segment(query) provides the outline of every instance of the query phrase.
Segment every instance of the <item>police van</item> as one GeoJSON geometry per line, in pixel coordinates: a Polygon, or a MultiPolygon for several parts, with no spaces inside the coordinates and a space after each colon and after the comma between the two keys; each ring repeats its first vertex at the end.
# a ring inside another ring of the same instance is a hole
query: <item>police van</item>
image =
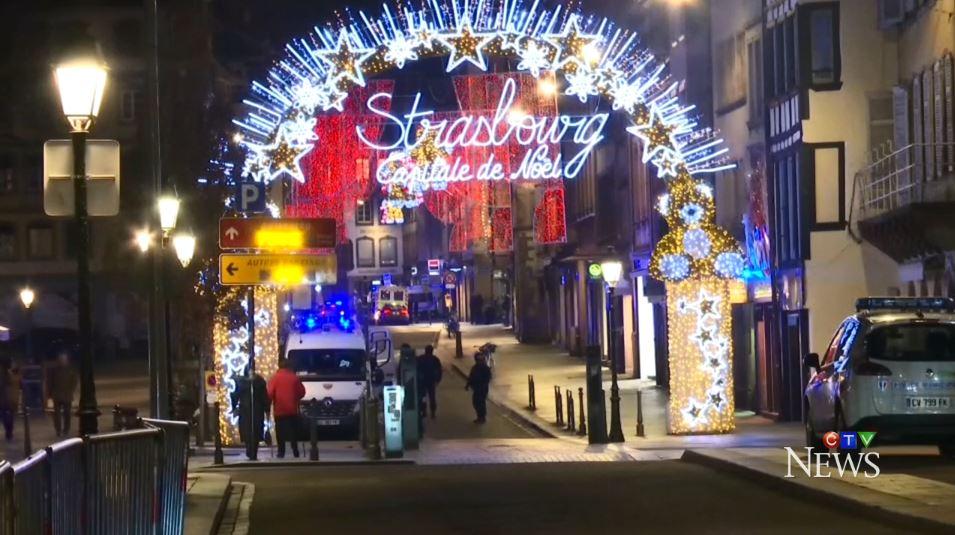
{"type": "Polygon", "coordinates": [[[955,456],[955,300],[948,298],[873,298],[861,298],[856,303],[857,313],[848,317],[837,327],[831,340],[821,354],[811,353],[803,361],[813,373],[805,389],[804,406],[807,445],[822,447],[822,435],[829,431],[875,431],[878,443],[914,443],[938,445],[942,455],[955,456]]]}
{"type": "Polygon", "coordinates": [[[301,402],[301,411],[304,418],[314,420],[319,429],[337,429],[356,434],[360,421],[360,398],[373,388],[378,396],[383,384],[394,383],[397,365],[391,354],[391,342],[388,333],[370,333],[368,345],[362,331],[353,320],[323,321],[309,316],[294,330],[289,333],[286,341],[284,354],[292,369],[303,383],[306,393],[301,402]]]}

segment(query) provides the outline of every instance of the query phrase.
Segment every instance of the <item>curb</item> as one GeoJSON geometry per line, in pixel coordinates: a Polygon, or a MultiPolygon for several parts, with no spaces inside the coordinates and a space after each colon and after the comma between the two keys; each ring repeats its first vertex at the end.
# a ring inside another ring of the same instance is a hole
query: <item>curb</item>
{"type": "MultiPolygon", "coordinates": [[[[520,421],[522,425],[527,427],[539,434],[544,438],[562,438],[561,436],[542,426],[531,418],[521,412],[496,399],[489,394],[488,401],[500,410],[509,416],[520,421]]],[[[457,366],[456,362],[451,361],[449,366],[463,379],[467,380],[467,374],[457,366]]]]}
{"type": "Polygon", "coordinates": [[[836,480],[826,480],[826,488],[811,484],[806,480],[797,478],[789,479],[752,467],[697,450],[686,449],[680,459],[682,461],[733,474],[771,489],[777,490],[815,504],[838,508],[871,518],[877,518],[896,527],[907,529],[914,528],[932,533],[952,533],[955,523],[933,518],[924,513],[931,513],[932,506],[923,505],[908,499],[866,489],[836,480]],[[878,501],[884,503],[887,498],[898,502],[893,505],[879,505],[878,501]],[[866,500],[853,498],[849,494],[871,498],[866,500]],[[851,493],[839,492],[852,489],[851,493]],[[918,508],[922,511],[911,511],[918,508]]]}
{"type": "Polygon", "coordinates": [[[228,503],[231,491],[231,476],[219,474],[199,474],[195,483],[187,494],[185,512],[183,522],[185,535],[216,535],[228,503]]]}
{"type": "Polygon", "coordinates": [[[385,460],[325,461],[312,461],[308,460],[276,462],[254,461],[242,461],[220,465],[212,465],[200,467],[196,469],[197,472],[206,473],[214,473],[222,471],[227,471],[235,469],[257,469],[301,467],[336,466],[356,466],[375,465],[379,466],[388,465],[413,465],[417,462],[412,459],[383,459],[385,460]]]}

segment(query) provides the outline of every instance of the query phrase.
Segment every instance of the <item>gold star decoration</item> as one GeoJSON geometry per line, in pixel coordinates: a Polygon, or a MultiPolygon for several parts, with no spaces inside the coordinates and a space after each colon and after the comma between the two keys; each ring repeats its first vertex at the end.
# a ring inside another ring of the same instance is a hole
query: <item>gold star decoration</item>
{"type": "Polygon", "coordinates": [[[554,62],[555,67],[563,67],[570,72],[576,71],[577,66],[586,64],[585,51],[586,47],[597,40],[597,36],[581,33],[576,17],[572,17],[565,26],[563,32],[559,34],[549,35],[545,37],[556,49],[556,56],[554,62]]]}
{"type": "Polygon", "coordinates": [[[458,29],[456,33],[449,34],[440,38],[441,43],[448,47],[451,51],[447,68],[447,72],[451,72],[462,63],[466,61],[476,66],[482,70],[486,70],[486,64],[482,52],[483,47],[492,39],[489,35],[474,33],[470,21],[465,21],[458,29]]]}
{"type": "Polygon", "coordinates": [[[652,110],[649,113],[650,117],[648,122],[629,127],[627,131],[641,139],[645,143],[644,156],[644,162],[649,161],[656,157],[658,152],[663,151],[668,151],[673,153],[678,157],[679,155],[673,135],[676,127],[671,125],[666,124],[661,115],[658,111],[652,110]]]}
{"type": "Polygon", "coordinates": [[[361,67],[365,60],[375,54],[375,50],[352,49],[345,30],[339,34],[336,49],[320,50],[316,53],[326,62],[334,68],[333,78],[340,78],[361,86],[366,85],[361,67]]]}

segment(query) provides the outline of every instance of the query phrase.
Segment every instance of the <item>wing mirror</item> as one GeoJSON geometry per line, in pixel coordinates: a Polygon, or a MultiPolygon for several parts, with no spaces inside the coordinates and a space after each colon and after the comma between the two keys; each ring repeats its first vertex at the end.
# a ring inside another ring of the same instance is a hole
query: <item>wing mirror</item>
{"type": "Polygon", "coordinates": [[[810,353],[805,355],[803,359],[803,363],[805,367],[815,370],[818,370],[820,367],[820,359],[818,353],[810,353]]]}

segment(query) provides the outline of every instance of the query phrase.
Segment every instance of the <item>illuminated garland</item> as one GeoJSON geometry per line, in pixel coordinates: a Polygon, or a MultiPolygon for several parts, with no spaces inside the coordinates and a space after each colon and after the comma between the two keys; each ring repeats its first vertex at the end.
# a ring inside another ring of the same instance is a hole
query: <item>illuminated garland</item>
{"type": "MultiPolygon", "coordinates": [[[[217,383],[216,398],[219,404],[219,426],[224,445],[240,444],[238,425],[238,414],[233,411],[232,398],[237,386],[237,381],[244,373],[249,361],[247,320],[238,323],[228,314],[228,309],[236,300],[247,314],[248,307],[244,289],[231,289],[221,300],[213,323],[213,340],[215,355],[215,370],[217,383]]],[[[256,372],[267,380],[278,370],[278,333],[277,290],[258,286],[255,290],[255,336],[256,372]]]]}

